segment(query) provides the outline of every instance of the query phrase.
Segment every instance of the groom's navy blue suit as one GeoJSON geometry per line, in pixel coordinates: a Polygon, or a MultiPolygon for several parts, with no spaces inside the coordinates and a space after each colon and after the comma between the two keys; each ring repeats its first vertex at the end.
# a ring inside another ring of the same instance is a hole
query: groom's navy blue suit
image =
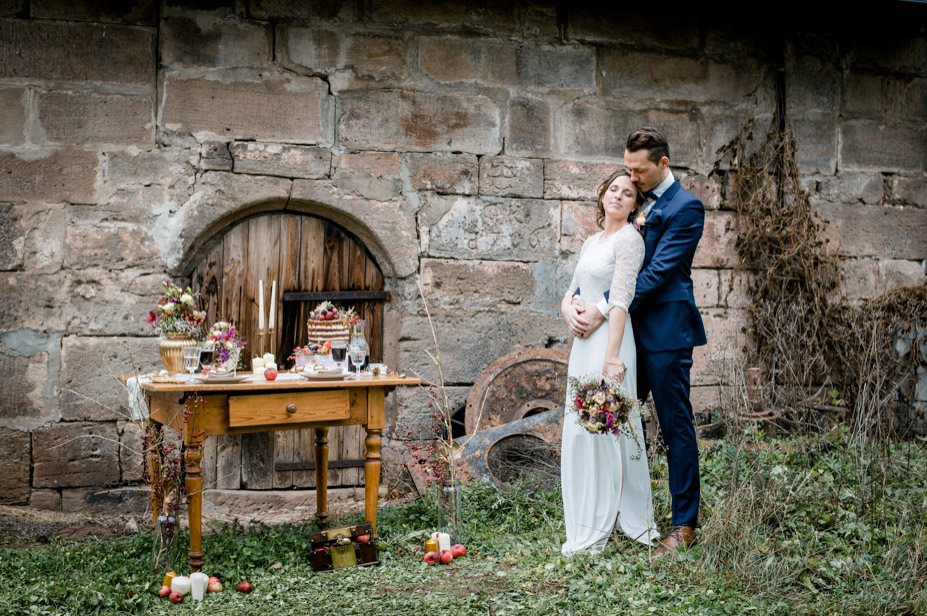
{"type": "Polygon", "coordinates": [[[647,217],[644,229],[645,253],[642,269],[638,277],[634,299],[629,307],[637,349],[637,394],[643,400],[652,393],[668,458],[669,486],[673,499],[672,525],[677,526],[696,526],[700,495],[698,454],[692,407],[689,398],[693,347],[707,344],[701,316],[695,304],[691,274],[692,261],[704,227],[704,207],[696,197],[682,187],[677,179],[654,204],[647,217]]]}
{"type": "Polygon", "coordinates": [[[637,281],[634,299],[629,307],[637,351],[637,393],[642,402],[652,392],[668,459],[669,486],[673,499],[672,525],[677,526],[695,526],[699,507],[700,491],[698,454],[693,412],[689,397],[693,347],[707,344],[701,316],[695,304],[691,268],[694,255],[704,227],[704,206],[696,197],[682,187],[677,179],[653,204],[644,227],[645,257],[637,281]]]}

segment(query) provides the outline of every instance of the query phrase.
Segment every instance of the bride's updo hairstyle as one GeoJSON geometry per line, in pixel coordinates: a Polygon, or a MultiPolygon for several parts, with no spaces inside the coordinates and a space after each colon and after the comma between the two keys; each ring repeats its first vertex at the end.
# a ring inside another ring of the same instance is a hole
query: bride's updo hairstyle
{"type": "MultiPolygon", "coordinates": [[[[619,168],[614,172],[604,181],[598,186],[598,195],[596,215],[596,223],[599,228],[604,228],[605,211],[603,203],[605,195],[609,187],[615,179],[621,176],[631,177],[629,172],[623,168],[619,168]]],[[[636,198],[635,206],[629,215],[628,220],[630,223],[640,211],[645,200],[643,195],[639,189],[635,186],[636,198]]]]}

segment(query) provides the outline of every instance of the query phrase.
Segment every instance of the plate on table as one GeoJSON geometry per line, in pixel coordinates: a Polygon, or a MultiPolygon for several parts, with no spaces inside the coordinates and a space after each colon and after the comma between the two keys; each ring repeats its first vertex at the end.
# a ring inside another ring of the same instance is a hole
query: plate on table
{"type": "Polygon", "coordinates": [[[305,372],[297,373],[302,377],[311,381],[321,381],[342,380],[349,376],[352,376],[352,373],[347,371],[320,371],[318,372],[305,372]]]}
{"type": "Polygon", "coordinates": [[[227,376],[223,377],[213,376],[193,375],[195,379],[203,383],[221,384],[239,383],[251,377],[253,375],[247,374],[247,375],[227,376]]]}

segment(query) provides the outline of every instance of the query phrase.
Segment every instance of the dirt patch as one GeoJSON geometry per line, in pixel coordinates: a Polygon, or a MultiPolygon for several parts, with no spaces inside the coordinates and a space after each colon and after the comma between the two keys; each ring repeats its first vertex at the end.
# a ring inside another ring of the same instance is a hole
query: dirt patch
{"type": "Polygon", "coordinates": [[[109,537],[128,535],[138,532],[145,522],[148,516],[130,514],[108,515],[56,512],[31,509],[26,507],[0,506],[0,547],[9,548],[23,548],[46,543],[55,538],[79,539],[90,536],[109,537]]]}

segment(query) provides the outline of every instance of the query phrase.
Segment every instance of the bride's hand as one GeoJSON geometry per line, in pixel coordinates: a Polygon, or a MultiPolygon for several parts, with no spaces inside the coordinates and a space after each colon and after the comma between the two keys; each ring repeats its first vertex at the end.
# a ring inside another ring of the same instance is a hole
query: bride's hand
{"type": "Polygon", "coordinates": [[[568,326],[569,330],[573,336],[580,338],[584,337],[586,333],[587,324],[582,314],[586,309],[584,301],[580,298],[575,297],[567,301],[563,302],[561,311],[562,315],[568,326]]]}
{"type": "Polygon", "coordinates": [[[604,376],[614,379],[617,383],[621,384],[623,382],[625,375],[625,367],[623,363],[624,362],[606,361],[603,366],[602,372],[604,376]]]}

